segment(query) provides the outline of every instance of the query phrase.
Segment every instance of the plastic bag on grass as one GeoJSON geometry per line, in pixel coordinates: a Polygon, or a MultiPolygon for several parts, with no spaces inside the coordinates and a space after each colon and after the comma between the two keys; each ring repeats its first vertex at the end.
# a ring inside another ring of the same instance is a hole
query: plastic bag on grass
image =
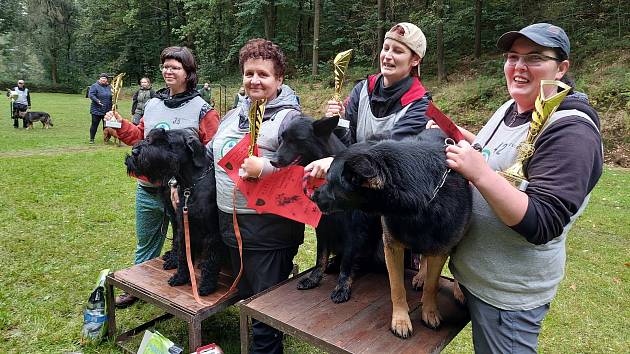
{"type": "Polygon", "coordinates": [[[83,327],[81,333],[81,343],[84,344],[100,341],[104,337],[107,330],[107,317],[105,303],[105,290],[104,285],[106,276],[109,274],[109,269],[105,269],[100,272],[94,288],[90,296],[86,307],[84,311],[84,316],[83,327]]]}
{"type": "Polygon", "coordinates": [[[180,354],[183,352],[183,348],[178,347],[171,341],[158,332],[154,331],[146,330],[139,348],[136,354],[180,354]]]}

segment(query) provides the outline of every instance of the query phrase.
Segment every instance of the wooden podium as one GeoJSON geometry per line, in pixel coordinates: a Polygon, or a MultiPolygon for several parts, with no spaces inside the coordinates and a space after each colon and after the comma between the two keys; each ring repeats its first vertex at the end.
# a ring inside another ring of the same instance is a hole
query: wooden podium
{"type": "Polygon", "coordinates": [[[201,322],[207,318],[235,303],[239,300],[236,291],[215,304],[217,300],[229,290],[233,277],[225,272],[221,273],[219,279],[219,289],[212,294],[200,298],[207,304],[199,304],[193,298],[191,286],[185,285],[174,287],[169,286],[167,281],[176,271],[162,269],[163,262],[159,257],[135,266],[109,274],[106,279],[107,295],[106,295],[108,322],[108,338],[116,335],[116,328],[114,296],[113,287],[121,289],[138,298],[161,308],[167,313],[126,332],[116,337],[116,342],[120,345],[133,336],[151,327],[156,323],[174,316],[187,322],[189,334],[189,347],[192,352],[202,345],[201,338],[201,322]]]}
{"type": "Polygon", "coordinates": [[[401,339],[393,335],[389,329],[391,321],[391,302],[387,274],[367,274],[354,281],[351,298],[347,303],[336,304],[331,301],[329,296],[336,283],[337,275],[325,275],[319,287],[309,290],[296,290],[296,284],[309,270],[291,279],[239,303],[240,310],[241,342],[241,353],[247,353],[249,348],[249,318],[259,320],[292,336],[297,337],[330,353],[435,353],[440,351],[465,327],[469,320],[466,308],[458,304],[452,294],[452,280],[441,277],[438,303],[443,319],[441,327],[437,330],[430,329],[422,324],[420,310],[421,291],[411,289],[411,279],[415,272],[407,271],[405,282],[412,323],[414,331],[409,339],[401,339]]]}

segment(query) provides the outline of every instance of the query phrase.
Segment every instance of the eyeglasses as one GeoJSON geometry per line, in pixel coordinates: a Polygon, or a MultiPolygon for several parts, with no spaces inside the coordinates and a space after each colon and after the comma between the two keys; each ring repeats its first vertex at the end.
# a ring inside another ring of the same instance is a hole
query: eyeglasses
{"type": "Polygon", "coordinates": [[[509,52],[503,54],[506,63],[511,66],[515,66],[519,61],[522,58],[525,65],[530,66],[541,66],[544,62],[552,60],[558,62],[563,61],[557,58],[537,53],[525,54],[520,54],[509,52]]]}
{"type": "Polygon", "coordinates": [[[166,65],[160,64],[159,68],[160,68],[161,71],[165,72],[169,71],[174,73],[183,70],[183,67],[177,67],[166,65]]]}

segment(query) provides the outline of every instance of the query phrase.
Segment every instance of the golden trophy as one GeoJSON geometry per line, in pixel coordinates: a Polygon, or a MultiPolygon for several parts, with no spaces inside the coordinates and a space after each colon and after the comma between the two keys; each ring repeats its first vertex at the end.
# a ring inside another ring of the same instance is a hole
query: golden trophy
{"type": "MultiPolygon", "coordinates": [[[[344,51],[337,54],[333,61],[334,77],[335,92],[333,96],[333,100],[341,102],[341,91],[343,84],[345,80],[346,74],[353,50],[349,48],[349,50],[344,51]]],[[[338,125],[347,128],[349,127],[349,121],[340,117],[338,125]]]]}
{"type": "Polygon", "coordinates": [[[248,154],[250,156],[257,156],[257,140],[265,111],[266,99],[261,100],[257,100],[253,102],[249,112],[249,126],[250,140],[248,154]]]}
{"type": "Polygon", "coordinates": [[[517,155],[516,162],[504,171],[498,171],[499,174],[521,191],[525,191],[529,183],[525,177],[523,167],[524,162],[530,158],[534,152],[534,144],[539,134],[547,124],[549,117],[553,114],[570,91],[571,87],[562,82],[554,80],[541,80],[540,93],[535,102],[535,108],[532,114],[532,120],[529,127],[526,139],[520,143],[517,149],[517,155]],[[545,97],[544,89],[546,85],[560,86],[563,90],[554,94],[550,97],[545,97]]]}
{"type": "MultiPolygon", "coordinates": [[[[123,86],[123,82],[122,78],[124,77],[125,73],[120,73],[114,77],[111,84],[112,96],[112,112],[116,112],[118,108],[117,105],[118,99],[123,86]]],[[[117,128],[121,128],[122,124],[115,120],[105,120],[105,127],[117,128]]]]}
{"type": "MultiPolygon", "coordinates": [[[[258,156],[257,141],[265,110],[266,100],[262,99],[263,100],[257,100],[252,102],[249,111],[249,135],[248,156],[258,156]]],[[[239,176],[242,177],[246,175],[246,172],[241,168],[239,168],[239,176]]]]}

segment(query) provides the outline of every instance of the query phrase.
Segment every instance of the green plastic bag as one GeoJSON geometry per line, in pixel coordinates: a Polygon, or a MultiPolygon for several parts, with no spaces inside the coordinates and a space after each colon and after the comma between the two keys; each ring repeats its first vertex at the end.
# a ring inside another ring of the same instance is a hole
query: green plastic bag
{"type": "Polygon", "coordinates": [[[139,348],[136,354],[179,354],[183,352],[182,348],[178,347],[171,341],[158,332],[154,331],[146,330],[139,348]]]}

